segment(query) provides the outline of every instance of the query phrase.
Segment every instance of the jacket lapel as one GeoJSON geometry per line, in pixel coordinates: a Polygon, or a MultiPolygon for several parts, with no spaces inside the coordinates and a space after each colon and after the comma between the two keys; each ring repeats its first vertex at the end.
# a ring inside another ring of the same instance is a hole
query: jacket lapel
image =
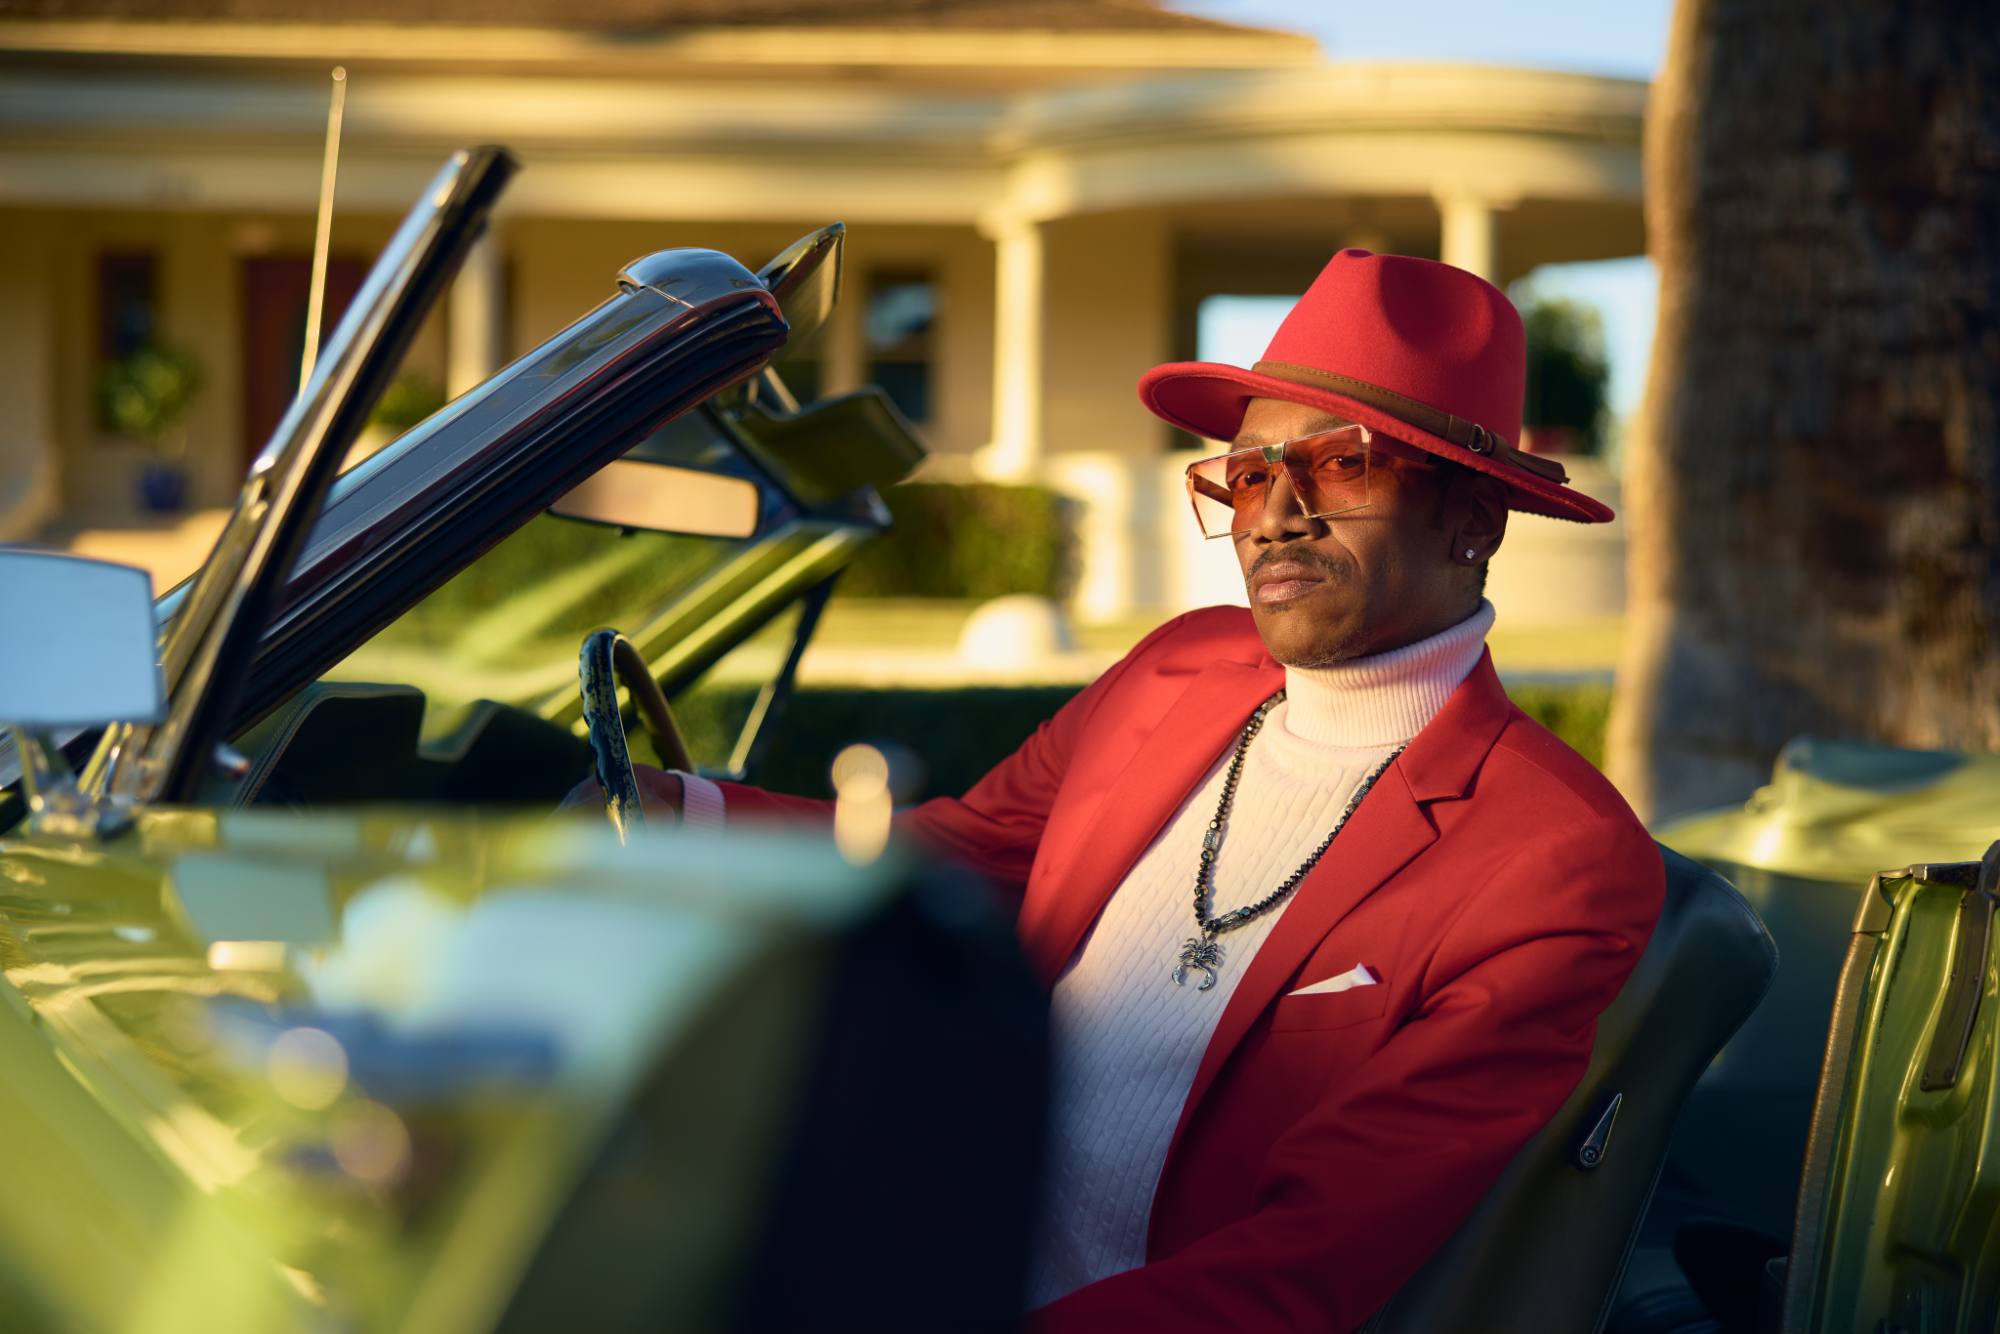
{"type": "Polygon", "coordinates": [[[1037,868],[1036,875],[1058,881],[1059,891],[1037,896],[1037,908],[1024,913],[1018,929],[1037,972],[1050,983],[1062,970],[1113,891],[1243,727],[1253,710],[1283,684],[1282,669],[1268,659],[1254,663],[1219,658],[1208,663],[1164,710],[1103,797],[1093,818],[1067,845],[1062,855],[1037,868]]]}
{"type": "Polygon", "coordinates": [[[1485,654],[1441,710],[1386,771],[1299,889],[1256,954],[1225,1008],[1198,1068],[1174,1140],[1248,1029],[1269,1008],[1331,930],[1352,909],[1434,841],[1438,834],[1427,808],[1430,802],[1463,796],[1513,710],[1485,654]]]}

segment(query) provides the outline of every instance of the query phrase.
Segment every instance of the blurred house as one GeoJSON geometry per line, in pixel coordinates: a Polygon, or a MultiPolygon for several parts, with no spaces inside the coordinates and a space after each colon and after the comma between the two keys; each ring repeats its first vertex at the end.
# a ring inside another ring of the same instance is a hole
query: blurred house
{"type": "Polygon", "coordinates": [[[1517,70],[1341,64],[1301,36],[1226,25],[1130,0],[17,0],[0,13],[0,281],[6,315],[0,371],[0,541],[49,525],[129,521],[142,451],[103,429],[92,397],[99,366],[150,335],[190,348],[205,380],[186,427],[192,506],[223,505],[295,387],[331,64],[350,71],[329,285],[335,314],[398,216],[449,148],[477,140],[509,144],[526,163],[493,237],[473,258],[411,355],[412,390],[460,391],[607,296],[623,263],[666,245],[714,246],[755,265],[808,228],[838,218],[851,227],[847,295],[837,323],[785,365],[796,388],[823,393],[880,381],[928,435],[938,476],[1046,481],[1082,498],[1086,557],[1077,606],[1094,618],[1241,596],[1226,552],[1195,541],[1179,482],[1186,444],[1140,409],[1132,383],[1149,364],[1194,355],[1203,301],[1219,295],[1298,293],[1334,249],[1347,244],[1441,257],[1504,283],[1540,264],[1641,253],[1640,136],[1644,83],[1517,70]]]}

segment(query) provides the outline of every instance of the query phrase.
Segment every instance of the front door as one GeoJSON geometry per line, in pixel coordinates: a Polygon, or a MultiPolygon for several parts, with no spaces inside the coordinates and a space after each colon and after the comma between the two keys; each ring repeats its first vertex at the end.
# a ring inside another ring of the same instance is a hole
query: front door
{"type": "MultiPolygon", "coordinates": [[[[242,458],[245,469],[263,447],[298,391],[311,279],[311,258],[303,255],[275,255],[243,260],[244,320],[243,373],[244,395],[242,458]]],[[[355,259],[329,258],[321,337],[321,347],[358,289],[367,271],[364,262],[355,259]]]]}

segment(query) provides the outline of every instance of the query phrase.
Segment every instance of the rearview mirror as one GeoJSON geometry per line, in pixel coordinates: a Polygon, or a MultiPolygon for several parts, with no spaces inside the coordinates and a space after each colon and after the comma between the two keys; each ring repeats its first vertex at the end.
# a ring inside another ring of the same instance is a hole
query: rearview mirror
{"type": "Polygon", "coordinates": [[[551,514],[621,528],[728,538],[746,538],[756,533],[760,494],[752,481],[662,464],[623,459],[612,461],[550,506],[551,514]]]}
{"type": "Polygon", "coordinates": [[[150,575],[144,569],[60,553],[0,547],[0,722],[33,730],[90,727],[116,722],[155,723],[165,716],[165,692],[159,661],[150,575]]]}

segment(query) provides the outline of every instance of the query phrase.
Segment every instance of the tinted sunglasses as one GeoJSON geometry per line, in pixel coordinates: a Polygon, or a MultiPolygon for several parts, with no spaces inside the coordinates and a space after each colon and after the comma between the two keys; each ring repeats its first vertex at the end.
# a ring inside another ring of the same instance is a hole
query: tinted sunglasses
{"type": "Polygon", "coordinates": [[[1186,475],[1189,495],[1204,537],[1212,538],[1253,531],[1275,493],[1286,497],[1280,503],[1295,505],[1306,519],[1328,518],[1366,507],[1370,503],[1371,431],[1356,424],[1268,445],[1255,446],[1201,459],[1187,466],[1186,475]],[[1277,489],[1281,478],[1285,484],[1281,493],[1277,489]]]}

